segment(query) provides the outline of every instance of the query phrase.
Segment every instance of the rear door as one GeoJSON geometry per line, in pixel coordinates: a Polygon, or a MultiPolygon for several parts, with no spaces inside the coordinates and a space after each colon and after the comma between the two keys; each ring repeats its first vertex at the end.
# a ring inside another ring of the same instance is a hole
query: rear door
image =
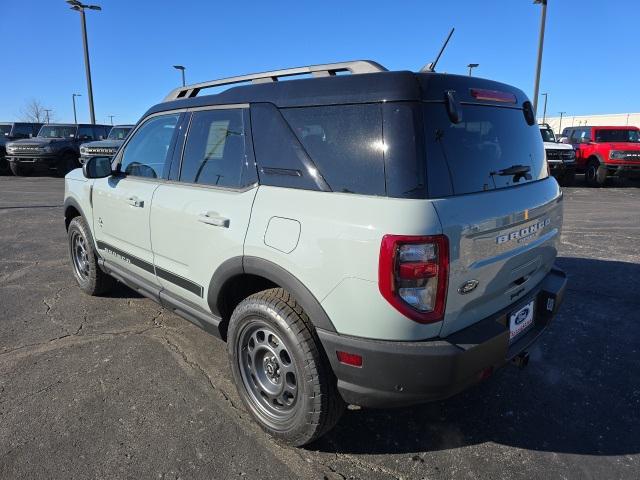
{"type": "Polygon", "coordinates": [[[560,190],[555,180],[548,178],[543,145],[538,126],[527,122],[522,108],[484,101],[480,103],[465,102],[461,103],[462,120],[456,124],[451,121],[444,103],[429,103],[424,106],[428,168],[445,164],[450,178],[449,194],[433,201],[450,244],[450,270],[445,317],[441,334],[445,336],[470,325],[507,307],[529,301],[528,295],[550,269],[556,256],[562,216],[560,190]],[[527,173],[513,166],[528,166],[527,173]]]}
{"type": "Polygon", "coordinates": [[[221,263],[228,259],[241,256],[253,202],[258,189],[250,137],[248,105],[224,107],[211,107],[192,112],[180,162],[171,168],[171,180],[160,185],[155,192],[150,217],[151,239],[157,276],[162,287],[167,291],[208,311],[207,292],[213,273],[221,263]]]}
{"type": "Polygon", "coordinates": [[[175,142],[176,130],[180,117],[179,112],[150,117],[137,129],[115,161],[119,166],[120,174],[96,180],[93,187],[93,207],[94,233],[98,248],[104,259],[116,264],[137,275],[152,285],[158,285],[154,270],[150,233],[150,214],[153,195],[161,181],[175,142]]]}

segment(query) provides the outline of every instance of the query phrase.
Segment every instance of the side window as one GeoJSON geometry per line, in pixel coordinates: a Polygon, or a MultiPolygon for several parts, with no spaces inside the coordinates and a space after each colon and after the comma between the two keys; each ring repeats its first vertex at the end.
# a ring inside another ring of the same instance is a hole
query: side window
{"type": "Polygon", "coordinates": [[[120,165],[120,171],[128,175],[149,178],[158,178],[162,177],[164,167],[168,157],[169,151],[180,114],[170,114],[151,118],[141,126],[127,144],[123,153],[120,165]]]}
{"type": "Polygon", "coordinates": [[[193,112],[184,151],[182,165],[179,180],[183,182],[233,188],[244,187],[243,176],[246,161],[244,129],[242,109],[218,109],[214,110],[193,112]]]}
{"type": "Polygon", "coordinates": [[[317,167],[332,191],[338,192],[377,195],[386,195],[383,152],[385,147],[382,134],[382,121],[381,106],[377,104],[352,105],[295,108],[281,109],[282,113],[303,146],[317,167]]]}
{"type": "Polygon", "coordinates": [[[105,127],[99,126],[94,126],[94,138],[97,139],[104,139],[108,136],[107,135],[105,127]]]}
{"type": "Polygon", "coordinates": [[[94,135],[93,128],[89,126],[79,126],[78,129],[78,139],[81,140],[93,140],[95,139],[94,135]]]}

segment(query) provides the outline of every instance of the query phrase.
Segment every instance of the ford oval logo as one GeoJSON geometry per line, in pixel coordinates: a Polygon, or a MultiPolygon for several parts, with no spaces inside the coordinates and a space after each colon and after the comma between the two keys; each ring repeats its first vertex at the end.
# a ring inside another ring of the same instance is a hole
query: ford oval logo
{"type": "Polygon", "coordinates": [[[464,295],[469,293],[472,291],[478,286],[479,282],[478,280],[473,279],[467,281],[461,285],[458,289],[459,293],[464,295]]]}
{"type": "Polygon", "coordinates": [[[529,314],[529,308],[525,308],[519,312],[514,320],[515,325],[519,325],[520,324],[528,318],[529,314]]]}

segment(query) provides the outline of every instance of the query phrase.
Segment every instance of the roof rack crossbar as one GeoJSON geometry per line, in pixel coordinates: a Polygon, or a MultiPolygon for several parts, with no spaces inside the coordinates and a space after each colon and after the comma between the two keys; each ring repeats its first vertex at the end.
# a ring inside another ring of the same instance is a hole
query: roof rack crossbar
{"type": "Polygon", "coordinates": [[[358,74],[383,72],[388,70],[376,62],[368,60],[357,60],[337,63],[315,65],[271,71],[226,78],[220,79],[179,87],[173,90],[165,97],[164,102],[170,101],[182,98],[189,98],[197,96],[200,90],[212,87],[248,82],[255,83],[266,83],[278,81],[279,78],[309,74],[318,77],[330,76],[335,75],[340,72],[349,72],[353,74],[358,74]]]}

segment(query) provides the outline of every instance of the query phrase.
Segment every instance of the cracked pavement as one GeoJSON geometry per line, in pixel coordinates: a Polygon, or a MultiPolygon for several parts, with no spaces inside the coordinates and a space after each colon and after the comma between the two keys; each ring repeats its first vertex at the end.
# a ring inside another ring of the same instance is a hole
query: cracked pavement
{"type": "Polygon", "coordinates": [[[399,410],[349,409],[333,433],[304,449],[289,448],[272,440],[253,423],[237,395],[228,367],[224,343],[122,285],[107,297],[87,297],[76,288],[70,271],[62,213],[63,183],[62,179],[0,177],[0,478],[302,478],[306,479],[537,478],[636,478],[640,467],[640,376],[639,362],[640,304],[634,287],[640,277],[640,258],[637,241],[640,236],[640,187],[589,189],[581,187],[565,189],[565,225],[559,265],[570,275],[569,291],[561,312],[545,337],[532,349],[530,366],[522,372],[511,367],[503,369],[486,382],[447,401],[399,410]]]}

